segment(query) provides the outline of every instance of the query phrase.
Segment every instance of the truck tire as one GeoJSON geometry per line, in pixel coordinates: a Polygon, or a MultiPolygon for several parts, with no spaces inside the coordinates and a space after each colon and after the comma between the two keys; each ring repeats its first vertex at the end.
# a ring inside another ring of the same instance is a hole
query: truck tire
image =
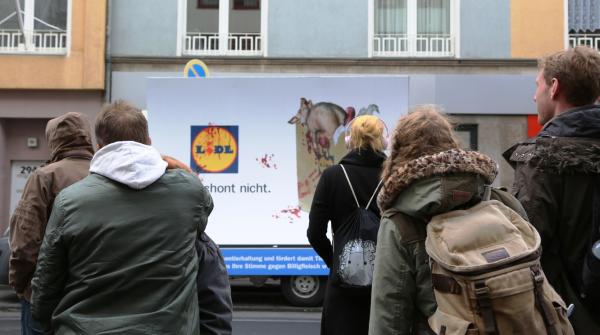
{"type": "Polygon", "coordinates": [[[281,277],[281,287],[283,295],[290,304],[301,307],[307,307],[320,306],[324,300],[327,278],[328,277],[318,276],[288,276],[284,277],[281,277]]]}

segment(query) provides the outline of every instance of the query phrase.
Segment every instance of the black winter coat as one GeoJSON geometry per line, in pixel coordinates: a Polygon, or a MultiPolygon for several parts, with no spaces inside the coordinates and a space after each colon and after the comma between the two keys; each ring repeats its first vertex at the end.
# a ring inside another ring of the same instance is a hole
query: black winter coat
{"type": "MultiPolygon", "coordinates": [[[[341,167],[335,164],[324,171],[317,186],[313,200],[309,217],[309,227],[307,233],[310,244],[331,269],[333,250],[331,242],[326,236],[328,223],[331,222],[332,230],[334,234],[356,208],[356,203],[341,167]]],[[[328,280],[321,325],[321,334],[367,334],[368,330],[370,303],[370,290],[359,290],[340,287],[332,283],[330,270],[330,280],[328,280]]],[[[382,165],[385,159],[385,154],[364,149],[350,151],[340,162],[346,169],[360,205],[365,207],[380,181],[382,165]]],[[[379,218],[380,213],[374,198],[369,207],[379,218]]]]}
{"type": "Polygon", "coordinates": [[[227,335],[232,333],[232,315],[233,309],[232,304],[231,291],[227,269],[222,255],[218,246],[204,231],[196,242],[196,249],[198,253],[198,266],[197,284],[200,326],[200,334],[205,335],[227,335]]]}
{"type": "Polygon", "coordinates": [[[515,182],[512,190],[524,207],[532,223],[541,235],[543,252],[541,260],[543,269],[550,283],[568,304],[575,304],[574,315],[570,318],[576,334],[600,334],[600,305],[583,300],[579,294],[583,260],[591,242],[594,181],[600,178],[600,107],[592,105],[576,108],[559,115],[547,123],[536,138],[514,146],[503,155],[515,169],[515,182]]]}

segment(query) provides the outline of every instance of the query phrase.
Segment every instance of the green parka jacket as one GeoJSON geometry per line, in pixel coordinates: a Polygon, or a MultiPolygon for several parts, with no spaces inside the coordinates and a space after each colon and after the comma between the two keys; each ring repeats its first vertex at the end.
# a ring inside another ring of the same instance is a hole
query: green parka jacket
{"type": "Polygon", "coordinates": [[[369,330],[369,335],[378,335],[431,334],[426,319],[435,312],[436,306],[431,280],[428,256],[425,250],[426,226],[432,216],[450,211],[459,207],[472,205],[480,201],[484,184],[491,184],[497,173],[496,163],[485,155],[475,152],[467,152],[460,150],[449,150],[438,154],[423,156],[407,163],[397,165],[393,174],[386,180],[378,198],[378,203],[383,212],[378,235],[377,248],[372,294],[369,330]]]}
{"type": "Polygon", "coordinates": [[[134,142],[115,142],[100,149],[91,161],[90,175],[60,192],[56,199],[46,230],[32,284],[32,315],[48,329],[60,334],[199,334],[198,303],[196,288],[197,258],[195,242],[199,233],[203,231],[213,207],[212,199],[197,177],[180,169],[165,171],[166,164],[154,148],[134,142]]]}

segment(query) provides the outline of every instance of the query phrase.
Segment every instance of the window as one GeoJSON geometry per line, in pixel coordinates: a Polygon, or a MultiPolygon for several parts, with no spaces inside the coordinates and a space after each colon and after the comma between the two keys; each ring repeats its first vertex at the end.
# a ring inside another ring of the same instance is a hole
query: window
{"type": "Polygon", "coordinates": [[[463,149],[468,150],[478,150],[478,124],[460,124],[455,127],[455,132],[463,149]]]}
{"type": "Polygon", "coordinates": [[[261,21],[260,0],[187,0],[187,6],[185,35],[183,38],[182,53],[186,55],[213,55],[218,56],[222,55],[241,56],[261,56],[263,52],[261,26],[267,22],[261,21]]]}
{"type": "Polygon", "coordinates": [[[568,19],[569,41],[570,47],[580,46],[583,45],[594,48],[600,51],[600,3],[596,0],[568,0],[568,19]]]}
{"type": "Polygon", "coordinates": [[[454,37],[452,33],[452,15],[453,9],[451,0],[375,0],[374,18],[373,55],[378,56],[429,56],[446,57],[454,55],[454,37]]]}
{"type": "Polygon", "coordinates": [[[0,53],[33,53],[56,54],[66,54],[69,42],[68,21],[68,13],[70,9],[70,0],[0,0],[0,53]]]}
{"type": "Polygon", "coordinates": [[[219,0],[198,0],[197,3],[197,8],[210,9],[218,9],[219,7],[219,0]]]}
{"type": "Polygon", "coordinates": [[[239,10],[240,9],[258,9],[260,8],[260,4],[259,0],[233,0],[233,9],[239,10]]]}

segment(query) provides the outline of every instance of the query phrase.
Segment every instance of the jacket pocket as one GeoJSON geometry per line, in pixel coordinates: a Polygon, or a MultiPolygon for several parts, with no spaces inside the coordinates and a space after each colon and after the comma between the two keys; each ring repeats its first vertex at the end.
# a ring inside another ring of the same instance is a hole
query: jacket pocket
{"type": "Polygon", "coordinates": [[[480,333],[478,331],[472,323],[468,321],[443,312],[438,309],[428,320],[429,325],[434,332],[439,335],[475,335],[480,333]]]}

